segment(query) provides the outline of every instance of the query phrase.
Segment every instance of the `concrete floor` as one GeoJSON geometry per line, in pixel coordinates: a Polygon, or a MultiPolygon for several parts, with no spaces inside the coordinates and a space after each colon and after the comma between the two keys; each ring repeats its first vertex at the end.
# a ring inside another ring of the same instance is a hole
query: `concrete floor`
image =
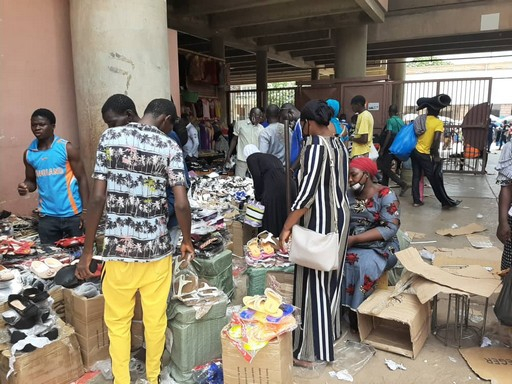
{"type": "MultiPolygon", "coordinates": [[[[443,211],[430,188],[425,188],[425,205],[414,209],[411,196],[401,198],[401,229],[427,234],[424,240],[435,240],[434,246],[440,247],[459,248],[471,246],[464,235],[453,238],[435,235],[437,229],[451,227],[453,223],[460,226],[475,222],[485,226],[489,229],[482,234],[490,237],[494,245],[502,249],[502,245],[495,236],[497,224],[497,197],[500,189],[495,184],[496,173],[494,169],[500,153],[494,149],[490,155],[487,168],[488,174],[484,176],[449,174],[444,174],[447,193],[453,198],[464,200],[458,208],[443,211]],[[478,219],[477,214],[482,214],[484,218],[478,219]]],[[[354,383],[375,384],[389,383],[400,384],[419,384],[435,382],[453,384],[468,383],[480,380],[471,370],[459,353],[457,348],[447,347],[434,336],[430,335],[423,349],[415,360],[378,350],[365,367],[354,376],[354,383]],[[391,359],[404,365],[408,370],[390,371],[384,363],[384,359],[391,359]]],[[[309,371],[294,367],[294,383],[333,383],[341,381],[330,377],[328,372],[334,369],[332,365],[309,371]]],[[[493,341],[508,345],[512,345],[512,335],[509,328],[499,326],[490,305],[486,335],[493,341]]],[[[246,290],[243,279],[239,284],[234,301],[237,305],[246,290]]],[[[472,310],[480,312],[483,308],[482,301],[477,300],[472,306],[472,310]]],[[[340,342],[347,340],[357,340],[357,336],[347,332],[340,342]]],[[[476,338],[468,341],[469,346],[477,346],[476,338]]],[[[498,295],[494,294],[491,300],[492,305],[498,295]]],[[[93,383],[108,383],[102,380],[97,380],[93,383]]],[[[443,306],[443,298],[439,307],[443,306]]],[[[416,246],[421,250],[421,244],[416,246]]],[[[342,369],[338,365],[334,368],[342,369]]]]}

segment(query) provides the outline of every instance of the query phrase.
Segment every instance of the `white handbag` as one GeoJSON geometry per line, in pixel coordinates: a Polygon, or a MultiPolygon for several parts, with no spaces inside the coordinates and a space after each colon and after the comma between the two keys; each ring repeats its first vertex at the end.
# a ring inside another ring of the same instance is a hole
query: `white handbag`
{"type": "MultiPolygon", "coordinates": [[[[324,271],[329,271],[336,270],[340,267],[339,250],[338,215],[337,206],[335,206],[334,213],[335,231],[327,234],[322,234],[296,224],[292,228],[291,244],[289,254],[290,261],[298,265],[317,270],[324,271]]],[[[336,202],[336,184],[334,168],[334,157],[331,153],[328,143],[325,147],[327,151],[330,163],[331,175],[332,189],[334,201],[336,202]]],[[[322,174],[325,174],[325,162],[322,168],[322,174]]],[[[322,141],[326,140],[320,137],[322,141]]]]}

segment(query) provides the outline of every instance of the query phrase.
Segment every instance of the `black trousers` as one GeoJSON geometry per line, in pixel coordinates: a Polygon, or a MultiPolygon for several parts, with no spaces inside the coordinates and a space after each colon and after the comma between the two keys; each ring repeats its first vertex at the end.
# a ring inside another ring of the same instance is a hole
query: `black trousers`
{"type": "Polygon", "coordinates": [[[388,186],[389,180],[390,179],[403,188],[408,184],[404,181],[394,172],[393,173],[392,167],[393,155],[387,152],[377,158],[377,163],[378,167],[382,172],[383,177],[382,178],[381,184],[388,186]]]}
{"type": "Polygon", "coordinates": [[[412,152],[411,157],[413,174],[412,181],[412,191],[414,203],[421,203],[419,185],[422,173],[429,181],[436,197],[443,207],[455,206],[456,202],[448,196],[444,187],[442,172],[442,163],[434,163],[430,155],[419,153],[416,149],[412,152]]]}

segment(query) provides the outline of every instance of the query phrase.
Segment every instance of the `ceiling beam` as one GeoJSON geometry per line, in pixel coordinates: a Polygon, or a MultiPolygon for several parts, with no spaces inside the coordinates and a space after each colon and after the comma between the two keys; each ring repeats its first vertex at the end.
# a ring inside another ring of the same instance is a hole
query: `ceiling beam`
{"type": "Polygon", "coordinates": [[[292,51],[301,50],[314,49],[322,47],[334,47],[335,45],[331,39],[326,39],[322,40],[304,42],[300,42],[283,44],[275,46],[276,51],[280,52],[283,51],[292,51]]]}
{"type": "Polygon", "coordinates": [[[266,46],[282,44],[315,41],[323,39],[331,39],[331,34],[329,29],[325,29],[311,32],[305,32],[291,33],[272,36],[259,37],[256,41],[259,46],[266,46]]]}
{"type": "Polygon", "coordinates": [[[197,15],[212,14],[253,8],[263,6],[268,6],[276,4],[289,3],[293,2],[293,0],[230,0],[183,0],[181,1],[172,1],[173,4],[176,3],[175,10],[180,13],[186,15],[197,15]]]}
{"type": "Polygon", "coordinates": [[[379,1],[375,0],[355,0],[356,4],[375,22],[379,23],[383,23],[385,19],[385,14],[386,10],[382,7],[379,1]]]}
{"type": "MultiPolygon", "coordinates": [[[[338,15],[306,18],[300,21],[300,31],[311,31],[322,30],[328,27],[334,29],[334,28],[349,27],[355,25],[359,25],[362,23],[368,23],[369,19],[367,15],[361,12],[355,13],[347,13],[338,15]]],[[[283,22],[264,24],[253,26],[240,27],[233,29],[235,36],[239,38],[260,37],[272,35],[287,34],[291,31],[297,29],[296,21],[283,21],[283,22]]]]}
{"type": "Polygon", "coordinates": [[[310,56],[323,55],[327,54],[329,55],[333,55],[335,54],[334,49],[333,47],[318,47],[320,48],[303,50],[290,51],[291,56],[294,57],[310,56]]]}
{"type": "Polygon", "coordinates": [[[311,17],[315,17],[339,14],[358,11],[359,7],[351,0],[340,1],[324,0],[316,0],[312,2],[309,0],[297,0],[290,4],[279,4],[263,6],[253,9],[249,12],[245,9],[214,15],[210,17],[210,26],[215,29],[226,29],[254,25],[260,25],[275,22],[281,22],[284,20],[287,22],[311,17]]]}
{"type": "MultiPolygon", "coordinates": [[[[208,25],[207,21],[196,18],[186,17],[180,17],[168,10],[168,24],[169,28],[203,38],[209,38],[219,34],[216,32],[211,30],[208,25]]],[[[307,62],[301,59],[291,57],[288,53],[282,52],[276,52],[274,48],[270,47],[267,54],[268,59],[270,59],[285,63],[298,68],[314,68],[315,64],[311,62],[307,62]]],[[[261,48],[251,39],[237,38],[228,33],[223,34],[225,45],[245,51],[254,52],[261,48]]]]}

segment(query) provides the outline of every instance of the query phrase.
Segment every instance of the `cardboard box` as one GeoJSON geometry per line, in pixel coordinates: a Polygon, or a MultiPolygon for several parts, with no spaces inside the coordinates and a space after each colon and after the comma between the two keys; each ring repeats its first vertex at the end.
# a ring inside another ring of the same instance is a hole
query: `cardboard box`
{"type": "Polygon", "coordinates": [[[109,358],[109,346],[108,331],[103,319],[104,313],[104,301],[103,294],[90,299],[77,295],[71,289],[64,289],[64,298],[67,322],[75,328],[76,336],[80,345],[80,348],[84,364],[88,369],[97,361],[103,360],[109,358]]]}
{"type": "Polygon", "coordinates": [[[396,299],[390,298],[391,290],[377,290],[358,307],[358,321],[359,333],[361,341],[371,345],[376,348],[406,356],[415,359],[422,348],[429,334],[431,317],[430,302],[422,304],[414,294],[402,294],[396,299]]]}
{"type": "MultiPolygon", "coordinates": [[[[222,329],[228,322],[226,315],[228,300],[227,296],[222,296],[210,309],[203,317],[198,320],[196,310],[177,301],[171,301],[169,317],[168,328],[172,331],[173,339],[171,354],[171,366],[175,371],[179,371],[181,377],[187,372],[191,378],[191,371],[195,366],[206,363],[221,356],[221,350],[220,333],[222,329]]],[[[174,374],[175,379],[180,379],[174,374]]]]}
{"type": "Polygon", "coordinates": [[[68,384],[75,381],[83,375],[84,371],[80,354],[80,348],[72,327],[61,324],[59,339],[44,347],[28,353],[23,353],[16,357],[14,365],[14,371],[7,380],[6,376],[9,370],[9,360],[10,354],[9,350],[4,350],[0,356],[0,384],[27,384],[31,383],[44,384],[68,384]]]}
{"type": "Polygon", "coordinates": [[[250,226],[234,220],[230,226],[232,236],[232,240],[233,244],[232,249],[233,253],[238,256],[244,256],[244,247],[249,240],[257,236],[258,228],[250,227],[250,226]]]}
{"type": "Polygon", "coordinates": [[[292,368],[293,364],[292,345],[292,333],[288,332],[271,342],[257,353],[251,363],[247,362],[240,353],[223,332],[221,336],[222,346],[222,355],[224,378],[224,384],[251,384],[255,383],[278,384],[292,384],[292,368]]]}
{"type": "MultiPolygon", "coordinates": [[[[82,358],[85,366],[89,368],[97,361],[103,360],[109,358],[109,345],[108,330],[104,321],[104,296],[100,295],[90,299],[77,295],[70,289],[64,289],[63,292],[67,322],[74,327],[81,350],[82,358]]],[[[139,349],[143,344],[143,340],[144,330],[142,322],[142,310],[139,296],[137,293],[134,315],[131,332],[132,336],[131,344],[132,350],[139,349]]]]}

